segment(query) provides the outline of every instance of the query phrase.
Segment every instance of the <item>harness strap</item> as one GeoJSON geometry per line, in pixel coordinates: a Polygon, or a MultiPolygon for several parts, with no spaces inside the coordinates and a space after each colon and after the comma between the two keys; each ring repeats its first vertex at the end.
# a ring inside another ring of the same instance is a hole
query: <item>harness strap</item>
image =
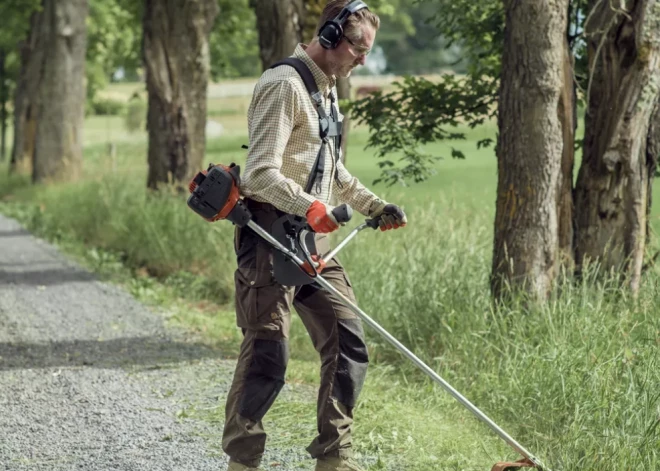
{"type": "MultiPolygon", "coordinates": [[[[309,194],[316,183],[317,191],[321,191],[322,180],[325,169],[325,148],[329,143],[329,138],[333,138],[335,146],[335,161],[338,162],[339,158],[339,151],[341,143],[342,124],[338,119],[334,104],[336,99],[332,93],[330,93],[331,103],[331,117],[328,116],[323,106],[323,96],[318,89],[316,82],[312,73],[308,66],[300,59],[293,57],[289,57],[272,65],[270,68],[286,65],[294,68],[301,78],[315,106],[319,119],[319,135],[322,141],[321,146],[315,160],[304,191],[309,194]]],[[[336,171],[335,176],[337,184],[341,186],[336,171]]]]}

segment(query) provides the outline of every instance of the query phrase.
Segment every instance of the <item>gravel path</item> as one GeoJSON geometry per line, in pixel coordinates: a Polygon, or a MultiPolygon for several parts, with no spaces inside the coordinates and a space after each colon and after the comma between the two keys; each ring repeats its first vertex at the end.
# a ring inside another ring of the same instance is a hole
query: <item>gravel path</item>
{"type": "MultiPolygon", "coordinates": [[[[144,307],[119,288],[97,281],[94,276],[65,258],[53,247],[33,237],[14,221],[0,215],[0,470],[112,470],[197,471],[226,469],[226,459],[220,450],[219,439],[222,425],[200,420],[186,413],[187,407],[216,408],[222,406],[235,364],[212,349],[164,326],[163,316],[144,307]]],[[[313,469],[303,450],[270,450],[265,458],[266,469],[313,469]]],[[[281,399],[302,396],[287,386],[281,399]]],[[[302,395],[314,400],[312,391],[303,391],[302,395]]]]}

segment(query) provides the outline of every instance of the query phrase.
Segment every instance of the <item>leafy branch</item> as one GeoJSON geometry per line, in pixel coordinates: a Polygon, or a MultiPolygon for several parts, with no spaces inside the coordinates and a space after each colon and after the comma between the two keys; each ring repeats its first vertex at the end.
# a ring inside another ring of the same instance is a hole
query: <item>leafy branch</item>
{"type": "MultiPolygon", "coordinates": [[[[349,104],[349,112],[358,123],[365,124],[371,129],[367,147],[376,149],[377,158],[385,159],[378,163],[382,174],[373,183],[385,182],[390,186],[397,183],[405,185],[409,179],[417,183],[425,180],[434,173],[434,163],[443,157],[424,152],[423,147],[427,143],[450,140],[466,140],[465,134],[455,130],[460,125],[467,125],[470,129],[482,124],[496,114],[497,84],[495,79],[488,77],[460,77],[450,74],[444,74],[437,83],[421,77],[405,77],[403,82],[394,82],[395,90],[386,94],[379,92],[349,104]],[[397,164],[390,157],[396,154],[401,154],[397,164]]],[[[465,159],[464,154],[456,148],[451,149],[451,158],[465,159]]],[[[492,139],[484,139],[477,143],[477,147],[486,147],[492,144],[492,139]]]]}

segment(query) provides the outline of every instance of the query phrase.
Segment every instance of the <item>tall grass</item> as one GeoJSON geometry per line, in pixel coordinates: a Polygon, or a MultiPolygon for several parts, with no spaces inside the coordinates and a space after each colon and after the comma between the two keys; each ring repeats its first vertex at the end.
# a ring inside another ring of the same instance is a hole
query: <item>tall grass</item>
{"type": "MultiPolygon", "coordinates": [[[[543,450],[557,469],[659,469],[660,372],[657,349],[660,344],[660,310],[657,306],[657,275],[650,274],[638,300],[629,299],[614,282],[587,280],[577,285],[573,280],[560,281],[555,297],[546,305],[533,310],[516,307],[495,309],[490,302],[487,276],[490,265],[491,240],[489,218],[465,210],[439,198],[438,204],[411,213],[411,223],[403,232],[366,236],[346,249],[344,256],[362,307],[468,397],[498,420],[513,425],[514,436],[522,436],[532,449],[543,450]]],[[[370,336],[376,360],[401,363],[401,368],[408,369],[380,339],[370,336]]]]}
{"type": "Polygon", "coordinates": [[[12,199],[19,198],[23,203],[5,203],[0,208],[4,213],[17,218],[38,234],[51,238],[74,239],[89,247],[100,248],[117,256],[120,261],[133,269],[159,278],[179,288],[189,298],[210,299],[219,303],[227,303],[231,299],[233,288],[233,272],[231,266],[233,261],[232,228],[230,224],[208,224],[185,207],[185,197],[164,191],[158,194],[148,194],[141,179],[109,175],[90,179],[82,183],[39,188],[34,192],[28,188],[21,188],[12,199]]]}
{"type": "MultiPolygon", "coordinates": [[[[507,424],[512,435],[522,437],[527,446],[550,458],[554,469],[612,469],[660,470],[660,365],[657,358],[660,341],[660,315],[655,301],[658,294],[657,274],[649,275],[638,299],[630,299],[612,283],[590,281],[561,283],[553,300],[535,310],[512,307],[495,309],[490,302],[488,288],[491,241],[490,214],[440,196],[432,204],[409,211],[410,225],[401,231],[361,233],[340,255],[350,277],[361,307],[494,419],[507,424]]],[[[227,302],[231,300],[233,267],[232,226],[228,223],[208,224],[185,208],[185,197],[170,194],[146,195],[142,180],[107,177],[78,184],[35,189],[26,205],[4,204],[2,210],[18,217],[37,233],[77,238],[86,244],[118,254],[124,263],[180,285],[182,293],[227,302]]],[[[411,381],[427,381],[374,333],[368,332],[373,363],[391,363],[411,381]]],[[[293,351],[297,358],[314,356],[301,323],[296,323],[292,333],[293,351]]]]}

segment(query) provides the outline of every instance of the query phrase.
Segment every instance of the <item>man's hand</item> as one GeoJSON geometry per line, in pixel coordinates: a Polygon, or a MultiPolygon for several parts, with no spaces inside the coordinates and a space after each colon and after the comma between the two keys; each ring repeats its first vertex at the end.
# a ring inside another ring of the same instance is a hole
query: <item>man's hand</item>
{"type": "Polygon", "coordinates": [[[338,229],[339,225],[332,212],[332,207],[328,206],[317,200],[309,207],[306,213],[307,222],[314,232],[319,233],[328,233],[338,229]]]}
{"type": "Polygon", "coordinates": [[[406,226],[407,222],[407,218],[403,210],[399,207],[381,200],[378,200],[374,206],[370,213],[370,218],[378,220],[381,231],[400,228],[406,226]]]}

